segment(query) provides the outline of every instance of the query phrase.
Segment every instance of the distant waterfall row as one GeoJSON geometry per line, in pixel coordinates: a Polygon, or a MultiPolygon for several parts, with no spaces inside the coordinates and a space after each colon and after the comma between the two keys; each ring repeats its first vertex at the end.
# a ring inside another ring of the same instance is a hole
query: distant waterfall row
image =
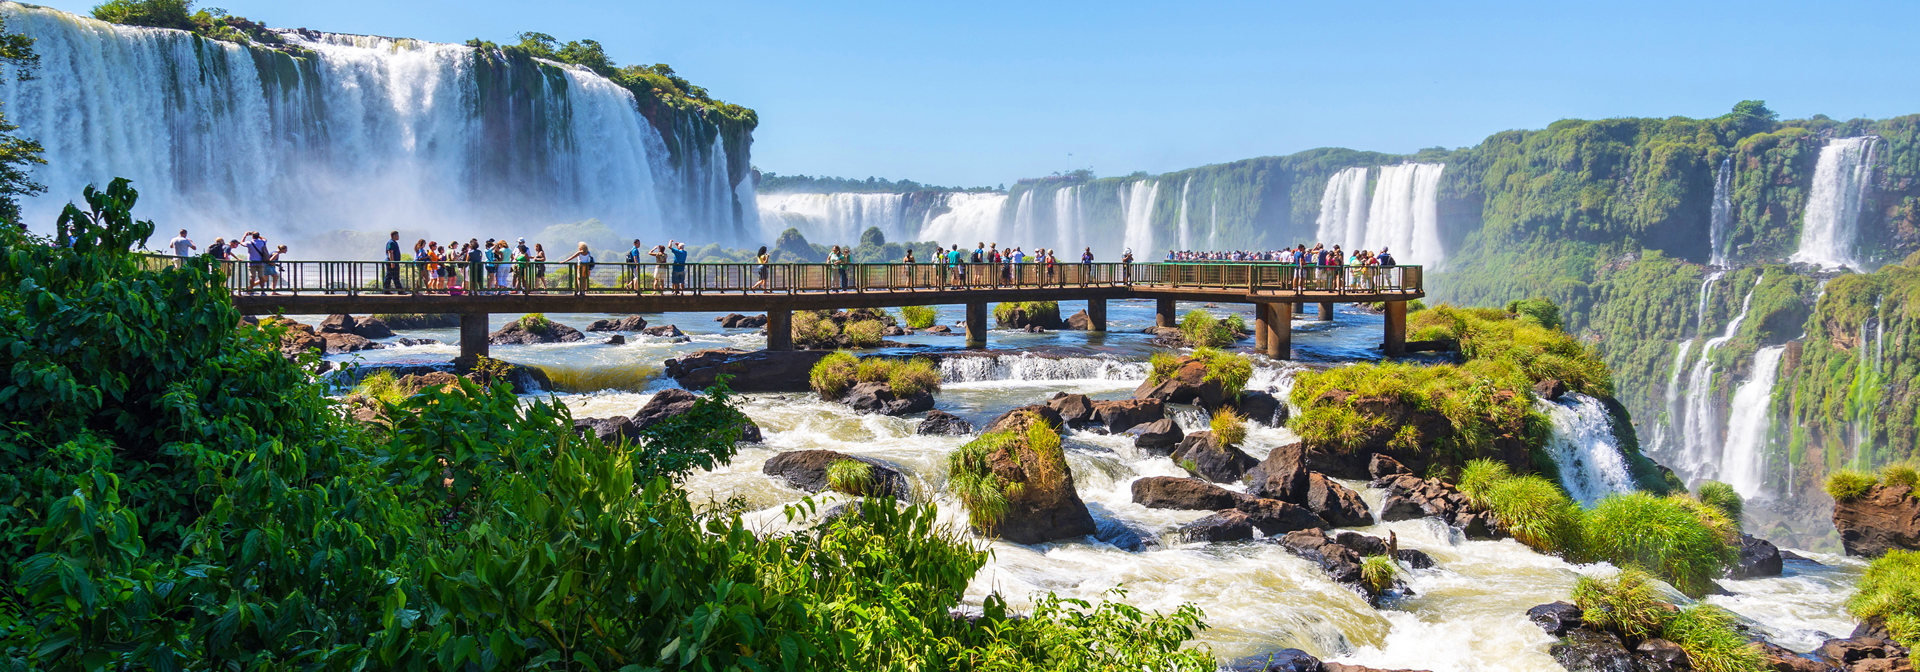
{"type": "Polygon", "coordinates": [[[1439,235],[1438,186],[1445,164],[1410,163],[1373,168],[1355,167],[1344,169],[1330,178],[1321,200],[1317,229],[1319,242],[1328,245],[1341,245],[1344,251],[1389,249],[1399,263],[1438,266],[1444,262],[1445,254],[1439,235]],[[1376,171],[1378,176],[1370,182],[1370,174],[1376,171]]]}
{"type": "Polygon", "coordinates": [[[427,230],[448,235],[510,235],[557,223],[597,218],[623,233],[735,242],[755,233],[754,210],[737,208],[740,197],[752,202],[750,180],[734,180],[722,136],[693,114],[664,137],[629,91],[585,69],[542,62],[493,58],[466,46],[369,37],[289,32],[284,37],[318,54],[312,60],[198,37],[179,31],[114,25],[44,8],[0,2],[9,28],[32,37],[42,62],[33,80],[0,80],[8,118],[45,147],[48,164],[32,173],[50,191],[23,204],[28,223],[42,227],[86,185],[129,177],[142,195],[139,213],[169,228],[196,228],[202,238],[254,229],[296,238],[332,230],[427,230]]]}

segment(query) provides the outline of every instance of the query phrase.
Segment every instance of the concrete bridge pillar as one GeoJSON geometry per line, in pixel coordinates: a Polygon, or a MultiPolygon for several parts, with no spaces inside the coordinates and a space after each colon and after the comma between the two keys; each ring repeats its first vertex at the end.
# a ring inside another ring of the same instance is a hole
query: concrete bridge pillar
{"type": "Polygon", "coordinates": [[[1105,299],[1089,299],[1087,303],[1087,311],[1089,319],[1089,331],[1098,332],[1105,332],[1107,328],[1107,303],[1105,299]]]}
{"type": "Polygon", "coordinates": [[[1258,353],[1265,353],[1269,342],[1268,323],[1272,318],[1269,303],[1254,303],[1254,323],[1252,329],[1255,342],[1254,350],[1258,353]]]}
{"type": "Polygon", "coordinates": [[[1334,320],[1335,302],[1321,302],[1319,305],[1319,321],[1325,321],[1329,322],[1334,320]]]}
{"type": "Polygon", "coordinates": [[[1385,318],[1383,351],[1386,356],[1403,356],[1405,353],[1407,304],[1403,301],[1387,301],[1385,305],[1385,318]]]}
{"type": "Polygon", "coordinates": [[[1260,323],[1260,331],[1265,333],[1264,345],[1257,344],[1258,350],[1273,359],[1291,359],[1291,317],[1293,308],[1286,302],[1272,304],[1266,304],[1266,320],[1260,323]]]}
{"type": "Polygon", "coordinates": [[[1178,321],[1176,313],[1176,305],[1174,299],[1156,299],[1156,327],[1178,327],[1178,321]]]}
{"type": "Polygon", "coordinates": [[[1301,302],[1294,302],[1287,304],[1291,306],[1290,311],[1290,315],[1298,317],[1299,316],[1305,316],[1305,303],[1301,302]]]}
{"type": "Polygon", "coordinates": [[[456,369],[463,372],[471,369],[478,361],[479,357],[488,356],[490,343],[489,314],[481,312],[470,312],[460,314],[460,343],[461,353],[455,361],[456,369]]]}
{"type": "Polygon", "coordinates": [[[792,311],[788,309],[768,309],[767,314],[767,344],[766,349],[770,351],[793,351],[792,330],[792,311]]]}
{"type": "Polygon", "coordinates": [[[966,316],[965,327],[966,347],[970,349],[984,349],[987,344],[988,317],[987,303],[983,301],[975,301],[966,303],[966,316]]]}

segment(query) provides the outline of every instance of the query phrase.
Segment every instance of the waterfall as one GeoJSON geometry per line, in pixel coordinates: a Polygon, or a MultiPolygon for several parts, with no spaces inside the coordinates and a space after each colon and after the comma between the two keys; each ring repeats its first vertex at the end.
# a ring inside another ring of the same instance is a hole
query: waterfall
{"type": "Polygon", "coordinates": [[[1760,348],[1755,354],[1752,372],[1748,380],[1739,387],[1731,400],[1727,436],[1719,464],[1721,480],[1729,484],[1744,498],[1752,498],[1762,493],[1765,476],[1764,451],[1772,422],[1771,406],[1772,392],[1785,346],[1760,348]]]}
{"type": "Polygon", "coordinates": [[[1635,487],[1624,453],[1618,446],[1612,431],[1611,417],[1602,403],[1592,397],[1577,393],[1567,393],[1560,402],[1536,401],[1536,408],[1549,418],[1554,429],[1544,449],[1557,466],[1561,483],[1569,496],[1584,506],[1590,506],[1609,494],[1632,491],[1635,487]]]}
{"type": "Polygon", "coordinates": [[[1124,247],[1135,250],[1136,260],[1144,261],[1162,258],[1154,247],[1155,243],[1151,219],[1159,187],[1158,181],[1140,180],[1129,184],[1123,193],[1124,247]]]}
{"type": "Polygon", "coordinates": [[[967,250],[977,243],[986,242],[1010,243],[1002,229],[1002,211],[1008,196],[1001,193],[984,193],[954,192],[943,195],[943,203],[947,211],[936,216],[931,215],[917,237],[923,240],[939,242],[946,246],[959,244],[967,250]]]}
{"type": "Polygon", "coordinates": [[[205,239],[255,228],[292,240],[340,229],[430,229],[437,235],[509,235],[547,224],[597,218],[619,232],[650,238],[679,237],[732,242],[750,234],[740,228],[750,216],[736,211],[736,191],[721,133],[692,114],[676,115],[668,137],[642,114],[631,92],[581,67],[513,59],[460,45],[313,33],[282,33],[288,40],[315,52],[312,60],[196,37],[180,31],[114,25],[45,8],[3,3],[8,28],[33,38],[42,63],[31,81],[0,80],[0,96],[22,135],[42,143],[48,163],[32,173],[49,192],[22,202],[26,222],[46,227],[83,186],[127,176],[142,193],[140,214],[205,239]]]}
{"type": "Polygon", "coordinates": [[[1081,212],[1080,197],[1081,187],[1077,185],[1057,190],[1054,195],[1054,213],[1056,230],[1066,249],[1070,249],[1073,243],[1087,242],[1084,218],[1081,212]]]}
{"type": "Polygon", "coordinates": [[[1722,270],[1716,270],[1709,273],[1703,280],[1698,296],[1696,312],[1696,333],[1704,335],[1706,322],[1706,310],[1711,294],[1711,289],[1715,282],[1726,273],[1722,270]]]}
{"type": "Polygon", "coordinates": [[[1399,262],[1405,264],[1434,266],[1436,271],[1445,259],[1439,239],[1437,207],[1437,186],[1445,165],[1419,163],[1380,167],[1380,173],[1365,221],[1364,249],[1392,251],[1399,262]]]}
{"type": "Polygon", "coordinates": [[[788,193],[784,194],[761,194],[756,198],[762,224],[772,228],[762,231],[766,239],[771,240],[787,227],[796,228],[811,241],[824,244],[857,243],[860,235],[869,227],[878,227],[889,241],[904,241],[910,236],[905,219],[906,211],[904,195],[885,193],[788,193]]]}
{"type": "MultiPolygon", "coordinates": [[[[1039,232],[1035,220],[1033,192],[1029,190],[1022,193],[1015,206],[1014,220],[1010,234],[1025,239],[1036,236],[1039,232]]],[[[1057,245],[1061,234],[1056,230],[1055,235],[1057,245]]]]}
{"type": "Polygon", "coordinates": [[[1876,304],[1868,319],[1874,323],[1874,335],[1869,339],[1867,320],[1863,320],[1859,328],[1859,335],[1853,350],[1856,361],[1848,404],[1852,415],[1849,424],[1855,458],[1862,465],[1872,465],[1870,444],[1875,428],[1882,420],[1880,399],[1884,380],[1881,359],[1884,343],[1884,318],[1881,314],[1884,297],[1876,297],[1876,304]]]}
{"type": "Polygon", "coordinates": [[[1023,353],[1012,355],[953,356],[944,358],[939,362],[943,384],[971,383],[1001,381],[1144,380],[1147,376],[1148,364],[1141,362],[1130,362],[1104,357],[1051,357],[1023,353]]]}
{"type": "Polygon", "coordinates": [[[1208,250],[1220,250],[1218,239],[1219,228],[1218,211],[1218,188],[1216,187],[1210,202],[1210,227],[1208,241],[1208,250]]]}
{"type": "Polygon", "coordinates": [[[1705,342],[1689,376],[1682,435],[1683,441],[1679,467],[1693,480],[1713,477],[1717,472],[1718,444],[1721,428],[1717,415],[1712,392],[1714,371],[1711,356],[1713,350],[1735,336],[1747,315],[1754,292],[1765,277],[1761,276],[1754,284],[1743,301],[1741,310],[1728,324],[1721,335],[1705,342]]]}
{"type": "Polygon", "coordinates": [[[1680,425],[1681,409],[1677,407],[1679,401],[1681,377],[1685,367],[1686,358],[1693,343],[1690,339],[1677,343],[1675,357],[1670,370],[1670,377],[1665,390],[1665,419],[1654,436],[1653,447],[1654,452],[1658,452],[1667,447],[1671,433],[1675,432],[1680,425]]]}
{"type": "Polygon", "coordinates": [[[1731,156],[1724,159],[1717,171],[1710,220],[1710,265],[1717,267],[1724,267],[1728,265],[1728,231],[1731,221],[1731,181],[1732,177],[1731,156]]]}
{"type": "Polygon", "coordinates": [[[1320,212],[1317,222],[1317,240],[1322,243],[1344,245],[1346,249],[1360,249],[1365,243],[1367,220],[1367,186],[1369,169],[1365,167],[1351,167],[1343,170],[1330,177],[1320,202],[1320,212]]]}
{"type": "Polygon", "coordinates": [[[1180,195],[1178,219],[1178,235],[1180,250],[1191,250],[1189,219],[1188,214],[1188,192],[1193,178],[1189,177],[1183,184],[1180,195]]]}
{"type": "Polygon", "coordinates": [[[1803,221],[1799,249],[1791,256],[1791,261],[1809,263],[1827,267],[1848,267],[1859,269],[1860,263],[1856,256],[1858,245],[1857,225],[1863,202],[1870,188],[1877,136],[1832,139],[1821,149],[1803,221]]]}

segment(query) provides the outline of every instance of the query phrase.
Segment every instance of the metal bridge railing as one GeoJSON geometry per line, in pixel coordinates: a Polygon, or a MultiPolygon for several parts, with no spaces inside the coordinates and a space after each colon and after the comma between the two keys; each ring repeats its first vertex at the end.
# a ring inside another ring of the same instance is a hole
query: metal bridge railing
{"type": "MultiPolygon", "coordinates": [[[[919,292],[1066,287],[1152,287],[1237,290],[1270,295],[1325,295],[1417,293],[1424,291],[1421,266],[1366,267],[1306,266],[1251,262],[1216,262],[1056,264],[825,263],[713,263],[663,264],[595,263],[493,264],[464,262],[306,261],[283,260],[276,262],[223,261],[226,287],[237,294],[256,293],[351,295],[389,293],[463,295],[476,293],[593,294],[785,294],[839,292],[919,292]]],[[[149,254],[147,264],[154,269],[180,264],[179,257],[149,254]]]]}

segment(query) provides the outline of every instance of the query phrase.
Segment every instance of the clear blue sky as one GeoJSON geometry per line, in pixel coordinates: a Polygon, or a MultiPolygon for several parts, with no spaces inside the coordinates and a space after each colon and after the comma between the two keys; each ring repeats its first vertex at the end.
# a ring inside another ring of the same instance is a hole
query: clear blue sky
{"type": "MultiPolygon", "coordinates": [[[[753,152],[756,166],[781,173],[912,179],[942,185],[991,185],[1088,166],[1101,175],[1156,172],[1325,146],[1394,152],[1470,145],[1499,130],[1542,127],[1556,119],[1720,114],[1743,98],[1761,98],[1784,116],[1883,117],[1920,112],[1920,2],[1768,2],[1303,3],[1139,2],[808,3],[441,0],[206,0],[275,27],[298,27],[458,42],[474,37],[509,42],[520,30],[599,40],[618,63],[665,63],[722,99],[756,108],[762,118],[753,152]]],[[[43,4],[85,13],[95,0],[39,0],[43,4]]]]}

